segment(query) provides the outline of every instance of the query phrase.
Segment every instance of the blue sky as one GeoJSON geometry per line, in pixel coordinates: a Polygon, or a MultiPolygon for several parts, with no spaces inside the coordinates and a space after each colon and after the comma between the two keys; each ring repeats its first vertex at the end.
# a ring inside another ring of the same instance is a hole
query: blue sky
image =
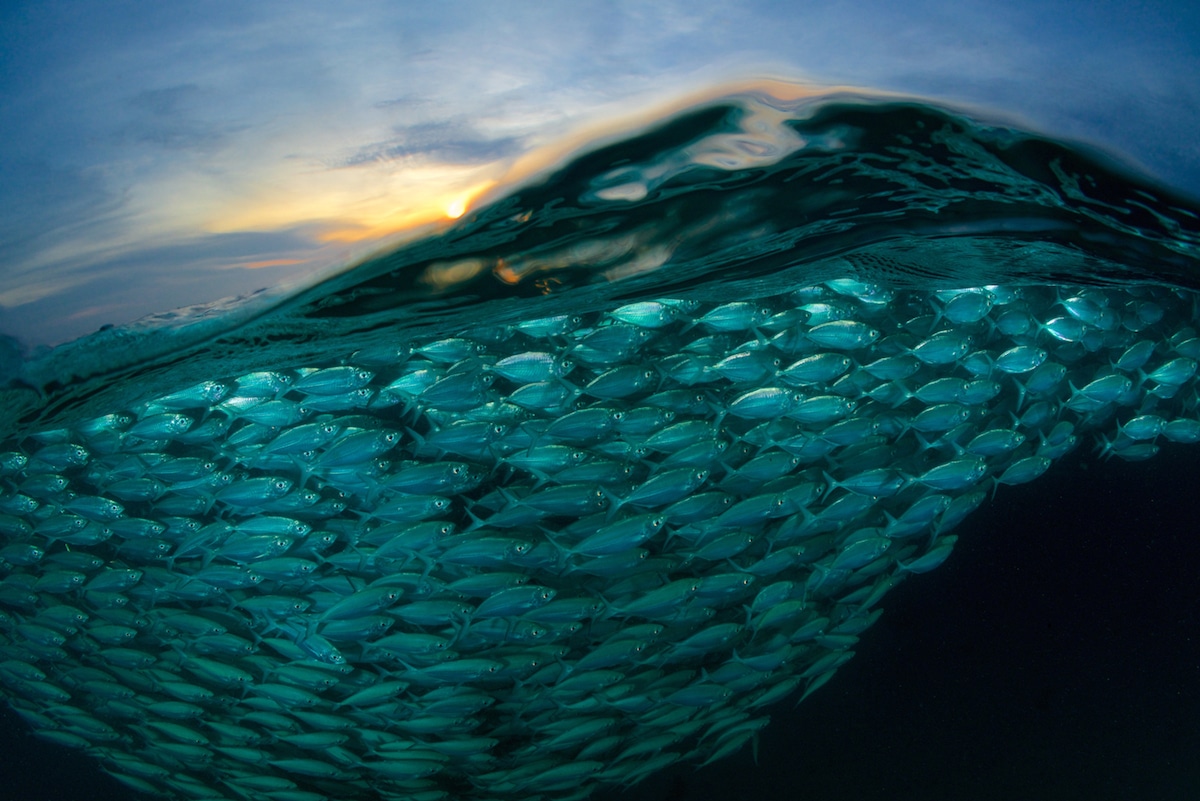
{"type": "Polygon", "coordinates": [[[1177,187],[1200,197],[1200,10],[1193,2],[832,2],[515,2],[230,2],[80,2],[4,3],[0,24],[0,331],[31,345],[53,344],[171,308],[312,280],[406,232],[447,219],[446,210],[514,174],[514,166],[573,134],[725,81],[768,76],[916,94],[985,110],[1036,129],[1117,150],[1177,187]]]}

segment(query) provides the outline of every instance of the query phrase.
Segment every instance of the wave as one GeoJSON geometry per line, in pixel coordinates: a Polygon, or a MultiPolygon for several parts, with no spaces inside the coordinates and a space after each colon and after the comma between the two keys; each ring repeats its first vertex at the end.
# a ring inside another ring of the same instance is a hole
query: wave
{"type": "Polygon", "coordinates": [[[11,706],[45,739],[88,751],[129,788],[178,797],[204,797],[219,788],[355,797],[583,797],[599,787],[636,784],[677,761],[718,761],[755,740],[779,700],[816,693],[852,656],[895,585],[944,563],[958,539],[951,531],[994,493],[1037,480],[1085,441],[1130,462],[1153,458],[1164,444],[1200,442],[1196,273],[1200,218],[1189,202],[1095,152],[921,103],[840,94],[788,104],[753,94],[710,103],[578,156],[439,233],[378,255],[308,290],[103,332],[20,365],[5,394],[9,437],[0,449],[0,675],[11,706]]]}

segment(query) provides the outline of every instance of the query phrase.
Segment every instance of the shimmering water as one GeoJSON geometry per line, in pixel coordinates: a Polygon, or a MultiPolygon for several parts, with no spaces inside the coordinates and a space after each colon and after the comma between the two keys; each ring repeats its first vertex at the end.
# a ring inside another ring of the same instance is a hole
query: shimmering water
{"type": "Polygon", "coordinates": [[[1195,274],[1200,217],[1188,202],[1085,150],[919,104],[838,95],[790,106],[749,96],[705,107],[576,158],[546,178],[470,215],[452,230],[378,257],[268,310],[254,305],[101,333],[17,367],[5,397],[3,644],[9,701],[43,737],[92,752],[130,787],[184,798],[261,791],[279,797],[581,797],[602,786],[633,784],[676,762],[719,760],[755,740],[775,702],[819,690],[852,655],[893,586],[949,557],[956,524],[1006,486],[1031,483],[1080,446],[1137,462],[1167,444],[1199,440],[1195,274]]]}

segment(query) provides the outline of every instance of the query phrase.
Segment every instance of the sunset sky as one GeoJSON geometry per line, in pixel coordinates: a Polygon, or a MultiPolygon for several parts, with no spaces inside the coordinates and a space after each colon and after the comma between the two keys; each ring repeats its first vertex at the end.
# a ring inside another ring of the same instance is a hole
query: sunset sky
{"type": "Polygon", "coordinates": [[[861,0],[854,2],[499,2],[173,2],[8,2],[0,10],[0,329],[28,345],[54,344],[149,314],[269,287],[297,286],[423,226],[444,222],[538,166],[623,119],[645,119],[657,109],[715,85],[764,76],[913,94],[980,109],[1057,136],[1091,142],[1126,155],[1176,187],[1200,197],[1200,5],[1180,2],[956,2],[861,0]]]}

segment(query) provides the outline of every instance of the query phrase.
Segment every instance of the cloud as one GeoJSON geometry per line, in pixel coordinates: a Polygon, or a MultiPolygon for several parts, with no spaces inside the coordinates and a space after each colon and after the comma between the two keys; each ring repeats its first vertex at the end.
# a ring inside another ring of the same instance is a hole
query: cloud
{"type": "Polygon", "coordinates": [[[125,198],[106,181],[101,171],[85,167],[76,167],[35,159],[28,161],[0,161],[0,254],[0,286],[42,267],[40,256],[69,240],[95,240],[119,224],[125,209],[125,198]]]}
{"type": "Polygon", "coordinates": [[[166,310],[283,285],[299,286],[346,259],[345,249],[317,242],[315,230],[299,228],[272,232],[242,232],[206,235],[137,249],[101,259],[86,259],[60,265],[18,285],[16,290],[0,291],[0,329],[25,330],[36,328],[37,336],[25,339],[38,345],[67,341],[109,324],[120,324],[166,310]]]}
{"type": "Polygon", "coordinates": [[[470,165],[482,164],[512,157],[523,151],[523,138],[516,136],[489,137],[474,129],[468,121],[448,120],[443,122],[429,122],[396,129],[393,138],[360,147],[344,160],[343,165],[351,167],[371,163],[415,160],[470,165]]]}
{"type": "Polygon", "coordinates": [[[143,90],[132,97],[128,104],[132,113],[124,128],[117,133],[118,138],[125,138],[136,145],[147,144],[169,149],[212,151],[228,135],[248,127],[248,123],[239,124],[231,121],[206,119],[207,108],[214,100],[211,92],[206,92],[193,82],[161,88],[143,90]]]}

